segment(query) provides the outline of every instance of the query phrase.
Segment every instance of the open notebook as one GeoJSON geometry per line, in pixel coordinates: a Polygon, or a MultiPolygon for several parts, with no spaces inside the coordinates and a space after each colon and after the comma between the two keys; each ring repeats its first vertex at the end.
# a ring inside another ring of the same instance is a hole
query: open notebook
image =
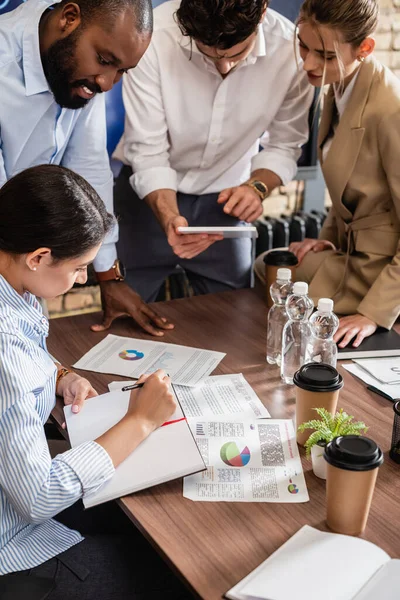
{"type": "Polygon", "coordinates": [[[311,527],[303,526],[300,530],[256,569],[226,594],[227,599],[235,600],[400,600],[400,560],[393,560],[381,549],[367,541],[354,537],[322,532],[311,527]]]}
{"type": "MultiPolygon", "coordinates": [[[[156,430],[145,440],[136,449],[125,461],[118,466],[112,479],[105,484],[99,491],[83,500],[84,506],[87,508],[155,485],[204,470],[206,467],[180,406],[178,401],[178,408],[168,422],[156,430]]],[[[116,391],[86,400],[82,410],[77,414],[73,414],[69,405],[64,408],[71,446],[75,447],[83,442],[95,440],[97,438],[123,418],[127,411],[131,392],[116,391]]]]}

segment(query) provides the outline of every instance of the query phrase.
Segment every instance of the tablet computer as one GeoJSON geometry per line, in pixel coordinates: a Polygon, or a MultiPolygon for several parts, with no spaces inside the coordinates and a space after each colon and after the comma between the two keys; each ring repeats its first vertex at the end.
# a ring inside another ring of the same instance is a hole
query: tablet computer
{"type": "Polygon", "coordinates": [[[257,228],[253,226],[230,226],[214,227],[202,226],[200,227],[178,227],[177,231],[182,234],[204,234],[221,235],[225,238],[257,238],[258,236],[257,228]]]}

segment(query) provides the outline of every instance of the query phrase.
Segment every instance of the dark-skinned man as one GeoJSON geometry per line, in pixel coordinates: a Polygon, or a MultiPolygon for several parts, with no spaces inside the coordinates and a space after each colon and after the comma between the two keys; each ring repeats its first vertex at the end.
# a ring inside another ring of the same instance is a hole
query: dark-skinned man
{"type": "MultiPolygon", "coordinates": [[[[40,0],[30,0],[15,10],[0,17],[0,186],[17,173],[29,167],[43,163],[60,164],[77,172],[90,182],[104,201],[108,210],[112,212],[113,180],[106,149],[106,129],[104,92],[110,90],[126,71],[136,66],[149,45],[152,32],[152,10],[150,0],[79,0],[75,2],[40,0]]],[[[91,327],[96,331],[106,330],[117,316],[129,315],[150,334],[163,335],[162,330],[173,327],[148,307],[134,291],[123,282],[123,268],[118,260],[115,246],[118,236],[118,229],[116,225],[102,247],[94,265],[101,288],[104,312],[103,323],[91,327]]]]}

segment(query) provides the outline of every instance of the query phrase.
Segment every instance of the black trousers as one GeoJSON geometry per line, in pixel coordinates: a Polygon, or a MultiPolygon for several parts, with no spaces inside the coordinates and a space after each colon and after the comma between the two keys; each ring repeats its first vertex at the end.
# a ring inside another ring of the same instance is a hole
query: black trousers
{"type": "Polygon", "coordinates": [[[85,540],[39,566],[27,571],[0,577],[0,600],[190,600],[191,595],[139,532],[122,513],[115,503],[110,503],[84,511],[82,503],[79,502],[59,515],[56,519],[73,529],[77,529],[85,536],[85,540]]]}
{"type": "MultiPolygon", "coordinates": [[[[117,245],[118,255],[126,267],[126,282],[147,302],[154,302],[164,281],[175,269],[178,264],[185,272],[193,290],[196,295],[220,292],[250,287],[252,283],[253,243],[251,239],[245,238],[225,239],[215,243],[199,255],[190,260],[177,257],[168,243],[166,236],[152,211],[145,201],[139,198],[132,188],[129,181],[132,171],[130,167],[124,166],[121,171],[114,188],[114,203],[115,213],[119,221],[119,241],[117,245]]],[[[200,196],[178,193],[177,197],[180,214],[186,218],[190,226],[236,226],[243,224],[236,218],[224,213],[222,206],[217,203],[218,194],[208,194],[200,196]]]]}

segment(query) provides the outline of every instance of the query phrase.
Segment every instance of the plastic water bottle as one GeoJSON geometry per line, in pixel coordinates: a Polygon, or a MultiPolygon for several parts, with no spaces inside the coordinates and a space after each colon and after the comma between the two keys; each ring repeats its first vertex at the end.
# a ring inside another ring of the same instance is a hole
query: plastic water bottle
{"type": "Polygon", "coordinates": [[[270,309],[268,315],[267,338],[267,352],[266,359],[269,364],[276,364],[280,366],[281,361],[282,341],[282,336],[283,330],[288,318],[285,308],[286,298],[291,294],[292,290],[291,273],[290,269],[281,268],[277,270],[277,277],[276,282],[271,285],[270,292],[274,304],[270,309]]]}
{"type": "Polygon", "coordinates": [[[317,311],[311,316],[309,322],[310,332],[310,336],[306,351],[306,362],[326,363],[336,368],[337,361],[337,347],[333,337],[337,330],[339,325],[339,319],[333,312],[334,303],[331,299],[325,298],[321,298],[318,303],[317,311]]]}
{"type": "Polygon", "coordinates": [[[308,284],[304,282],[294,282],[292,294],[287,297],[285,308],[289,320],[284,326],[282,338],[281,378],[285,384],[293,384],[293,376],[305,362],[306,348],[310,336],[309,323],[309,319],[312,313],[314,306],[312,299],[308,296],[308,284]]]}

